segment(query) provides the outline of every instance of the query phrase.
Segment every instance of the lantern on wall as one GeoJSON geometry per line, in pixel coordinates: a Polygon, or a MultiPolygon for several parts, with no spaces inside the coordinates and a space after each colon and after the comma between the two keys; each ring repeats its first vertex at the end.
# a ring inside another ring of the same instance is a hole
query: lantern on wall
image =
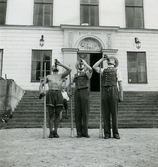
{"type": "Polygon", "coordinates": [[[39,44],[42,48],[44,45],[44,35],[41,35],[41,39],[39,40],[39,44]]]}
{"type": "Polygon", "coordinates": [[[135,42],[137,50],[138,49],[141,47],[141,43],[137,37],[135,37],[135,42]]]}

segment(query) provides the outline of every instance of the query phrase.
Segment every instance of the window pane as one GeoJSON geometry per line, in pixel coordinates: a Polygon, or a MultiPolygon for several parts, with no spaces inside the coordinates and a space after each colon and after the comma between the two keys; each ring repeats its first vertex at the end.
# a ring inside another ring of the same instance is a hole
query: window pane
{"type": "Polygon", "coordinates": [[[87,6],[81,6],[81,24],[84,23],[88,23],[89,25],[89,7],[87,6]]]}
{"type": "Polygon", "coordinates": [[[31,77],[31,81],[40,81],[40,78],[44,76],[44,65],[46,61],[46,75],[50,74],[51,65],[51,61],[52,51],[48,50],[33,50],[32,53],[33,54],[32,57],[32,68],[31,77]]]}
{"type": "Polygon", "coordinates": [[[145,53],[141,52],[142,53],[138,52],[140,53],[133,52],[129,52],[127,53],[128,59],[127,57],[128,63],[128,79],[129,83],[147,83],[147,78],[146,63],[146,58],[145,53]]]}
{"type": "Polygon", "coordinates": [[[43,25],[43,5],[39,4],[37,4],[35,5],[34,18],[34,25],[43,25]]]}
{"type": "Polygon", "coordinates": [[[134,18],[134,9],[129,7],[127,7],[126,10],[126,17],[129,18],[134,18]]]}
{"type": "Polygon", "coordinates": [[[88,4],[89,2],[89,0],[81,0],[81,4],[82,3],[88,4]]]}
{"type": "Polygon", "coordinates": [[[136,54],[138,55],[138,82],[144,82],[142,83],[147,82],[146,71],[146,57],[144,53],[140,53],[136,54]]]}
{"type": "Polygon", "coordinates": [[[129,83],[136,83],[137,81],[137,58],[135,53],[128,53],[128,79],[129,83]]]}
{"type": "Polygon", "coordinates": [[[50,62],[46,61],[45,62],[44,60],[42,69],[44,72],[44,63],[46,63],[46,70],[50,70],[50,62]]]}
{"type": "Polygon", "coordinates": [[[90,17],[91,26],[98,26],[99,25],[98,12],[98,7],[96,6],[91,6],[90,11],[91,19],[90,17]]]}
{"type": "Polygon", "coordinates": [[[51,24],[51,19],[52,9],[52,5],[48,4],[50,5],[46,4],[48,5],[45,5],[44,14],[44,25],[50,26],[51,24]]]}
{"type": "Polygon", "coordinates": [[[143,28],[143,20],[139,18],[137,18],[136,17],[135,22],[134,28],[143,28]]]}
{"type": "Polygon", "coordinates": [[[134,5],[137,6],[143,6],[143,1],[141,0],[134,0],[134,5]]]}
{"type": "Polygon", "coordinates": [[[41,51],[33,51],[33,56],[32,60],[35,61],[41,61],[41,51]]]}
{"type": "Polygon", "coordinates": [[[134,28],[134,9],[130,7],[127,7],[126,10],[126,23],[128,28],[134,28]]]}
{"type": "Polygon", "coordinates": [[[44,3],[35,3],[34,12],[34,25],[38,25],[40,26],[44,25],[47,26],[51,26],[52,20],[53,7],[52,0],[51,1],[49,0],[48,1],[44,1],[44,3]],[[52,2],[48,4],[47,3],[47,2],[52,2]]]}
{"type": "Polygon", "coordinates": [[[91,2],[91,4],[98,4],[98,0],[90,0],[91,2]]]}
{"type": "MultiPolygon", "coordinates": [[[[133,4],[133,7],[132,4],[131,5],[130,7],[127,7],[126,5],[126,24],[128,28],[143,28],[144,26],[143,11],[143,6],[141,5],[141,6],[137,4],[141,4],[143,3],[141,2],[143,1],[137,1],[137,3],[136,1],[137,5],[136,8],[133,4]]],[[[131,1],[126,1],[127,3],[131,3],[135,2],[133,0],[131,1]]]]}
{"type": "Polygon", "coordinates": [[[126,6],[142,6],[143,4],[142,0],[126,0],[126,6]]]}
{"type": "Polygon", "coordinates": [[[52,54],[52,52],[50,50],[44,50],[43,53],[45,55],[50,58],[49,59],[50,61],[52,54]]]}
{"type": "Polygon", "coordinates": [[[138,18],[142,18],[143,17],[143,13],[142,8],[135,8],[135,17],[138,18]]]}
{"type": "Polygon", "coordinates": [[[5,24],[6,10],[6,3],[0,3],[0,24],[5,24]]]}
{"type": "Polygon", "coordinates": [[[34,61],[33,63],[32,61],[32,70],[40,70],[41,64],[42,63],[38,61],[34,61]]]}
{"type": "Polygon", "coordinates": [[[134,6],[134,0],[126,0],[126,6],[134,6]]]}
{"type": "Polygon", "coordinates": [[[35,0],[36,4],[38,2],[39,3],[43,3],[41,2],[45,3],[43,2],[48,3],[52,3],[52,0],[35,0]]]}
{"type": "Polygon", "coordinates": [[[36,69],[36,78],[35,76],[36,80],[36,81],[40,81],[40,71],[37,71],[36,69]]]}

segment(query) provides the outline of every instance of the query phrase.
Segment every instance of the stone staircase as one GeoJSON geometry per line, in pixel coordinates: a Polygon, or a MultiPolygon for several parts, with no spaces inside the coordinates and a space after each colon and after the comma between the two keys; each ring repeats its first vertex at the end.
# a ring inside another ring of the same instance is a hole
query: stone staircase
{"type": "MultiPolygon", "coordinates": [[[[119,128],[158,128],[158,92],[124,92],[124,101],[120,103],[119,104],[119,128]]],[[[43,110],[44,112],[43,105],[43,99],[38,99],[39,93],[40,92],[36,91],[26,91],[24,96],[16,109],[13,113],[13,118],[12,118],[7,122],[9,123],[3,124],[1,122],[0,126],[4,128],[41,128],[43,125],[43,114],[44,116],[43,110]]],[[[90,95],[90,111],[89,124],[89,128],[99,128],[99,121],[100,115],[99,117],[100,107],[100,97],[99,92],[91,92],[90,95]]],[[[64,119],[65,115],[65,112],[63,112],[63,118],[61,122],[60,123],[59,127],[64,128],[70,128],[71,126],[70,121],[71,123],[70,116],[70,101],[69,104],[69,119],[64,119]]],[[[73,105],[73,112],[74,110],[74,103],[73,105]]],[[[74,123],[74,127],[75,129],[75,125],[74,123]]]]}

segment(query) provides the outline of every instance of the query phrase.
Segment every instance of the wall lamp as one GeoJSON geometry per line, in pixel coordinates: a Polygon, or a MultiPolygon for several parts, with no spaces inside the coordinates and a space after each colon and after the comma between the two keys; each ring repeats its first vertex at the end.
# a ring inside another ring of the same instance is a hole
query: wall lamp
{"type": "Polygon", "coordinates": [[[44,45],[44,35],[41,35],[41,39],[39,40],[39,44],[42,48],[44,45]]]}
{"type": "Polygon", "coordinates": [[[138,49],[141,47],[141,43],[137,37],[135,37],[135,42],[137,50],[138,49]]]}

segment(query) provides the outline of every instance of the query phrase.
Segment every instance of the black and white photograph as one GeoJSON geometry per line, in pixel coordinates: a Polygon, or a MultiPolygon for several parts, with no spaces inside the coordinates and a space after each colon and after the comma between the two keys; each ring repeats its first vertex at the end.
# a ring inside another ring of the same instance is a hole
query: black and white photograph
{"type": "Polygon", "coordinates": [[[158,64],[158,12],[157,8],[158,4],[158,0],[0,0],[0,167],[158,167],[158,64]]]}

